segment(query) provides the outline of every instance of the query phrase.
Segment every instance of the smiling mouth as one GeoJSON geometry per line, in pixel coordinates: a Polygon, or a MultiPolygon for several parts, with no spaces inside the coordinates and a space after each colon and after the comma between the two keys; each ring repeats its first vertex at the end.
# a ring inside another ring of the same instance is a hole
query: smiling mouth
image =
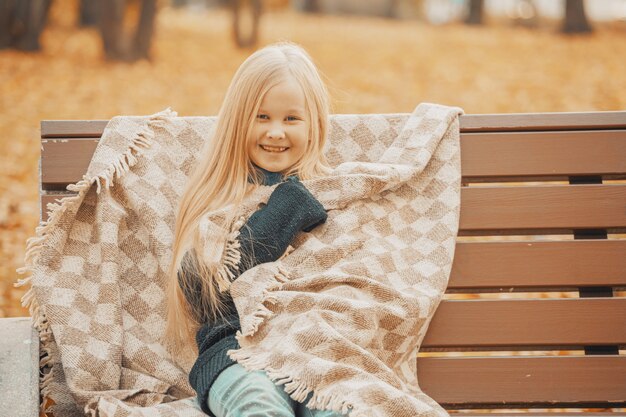
{"type": "Polygon", "coordinates": [[[285,151],[290,148],[286,147],[278,147],[263,145],[259,145],[262,149],[268,152],[276,153],[280,153],[285,151]]]}

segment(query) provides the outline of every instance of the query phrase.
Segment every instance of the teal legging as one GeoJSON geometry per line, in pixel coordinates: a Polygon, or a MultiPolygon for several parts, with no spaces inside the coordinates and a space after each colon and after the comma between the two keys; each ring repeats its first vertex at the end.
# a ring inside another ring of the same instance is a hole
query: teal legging
{"type": "Polygon", "coordinates": [[[332,411],[309,410],[303,403],[297,402],[290,398],[281,386],[275,385],[263,371],[248,372],[240,364],[234,364],[222,371],[212,385],[208,397],[208,406],[212,413],[219,417],[339,417],[343,415],[332,411]]]}

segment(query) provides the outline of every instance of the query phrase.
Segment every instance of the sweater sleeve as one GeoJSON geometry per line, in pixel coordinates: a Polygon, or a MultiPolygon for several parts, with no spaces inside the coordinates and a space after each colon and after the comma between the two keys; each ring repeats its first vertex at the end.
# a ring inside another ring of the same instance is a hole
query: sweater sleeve
{"type": "Polygon", "coordinates": [[[309,232],[318,225],[325,222],[327,215],[324,208],[306,188],[298,180],[288,180],[277,187],[269,198],[267,205],[256,211],[240,229],[239,241],[241,246],[240,252],[242,257],[239,267],[238,275],[259,264],[277,260],[284,254],[287,248],[297,234],[301,231],[309,232]]]}

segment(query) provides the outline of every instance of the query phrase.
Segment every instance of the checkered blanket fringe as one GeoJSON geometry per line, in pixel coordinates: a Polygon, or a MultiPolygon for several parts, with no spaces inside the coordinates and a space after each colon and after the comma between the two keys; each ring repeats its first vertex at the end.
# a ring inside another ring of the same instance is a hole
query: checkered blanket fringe
{"type": "MultiPolygon", "coordinates": [[[[306,401],[308,408],[334,410],[354,417],[447,416],[447,412],[418,387],[415,359],[423,337],[446,288],[454,253],[460,206],[460,154],[458,117],[461,109],[422,103],[410,114],[332,115],[327,157],[334,170],[328,177],[305,181],[305,185],[328,210],[327,222],[308,233],[298,234],[288,253],[276,262],[262,264],[245,272],[229,286],[243,325],[237,336],[241,347],[228,353],[248,370],[263,370],[296,400],[306,401]]],[[[55,402],[49,410],[59,416],[202,416],[186,378],[192,362],[182,357],[172,358],[160,342],[164,325],[165,272],[169,266],[176,205],[199,150],[215,125],[215,117],[178,117],[169,109],[148,117],[117,116],[108,123],[84,178],[67,189],[77,193],[48,206],[49,217],[28,241],[20,285],[31,285],[22,302],[29,307],[41,340],[42,396],[55,402]]],[[[274,187],[259,187],[239,209],[244,219],[268,199],[274,187]]],[[[225,244],[222,259],[238,260],[237,250],[225,244]]],[[[208,213],[204,221],[215,227],[224,213],[208,213]]],[[[216,250],[214,235],[206,233],[208,252],[216,250]]]]}

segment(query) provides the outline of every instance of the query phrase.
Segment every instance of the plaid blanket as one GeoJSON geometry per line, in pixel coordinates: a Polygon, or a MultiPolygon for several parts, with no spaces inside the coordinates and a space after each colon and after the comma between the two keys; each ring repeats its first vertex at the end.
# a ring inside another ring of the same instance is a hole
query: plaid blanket
{"type": "MultiPolygon", "coordinates": [[[[328,177],[302,182],[329,212],[326,223],[296,238],[289,253],[275,262],[262,264],[243,273],[230,287],[241,320],[240,349],[228,353],[248,370],[263,370],[299,402],[312,393],[308,407],[348,412],[351,417],[447,416],[447,412],[418,387],[415,359],[422,339],[446,288],[454,253],[460,210],[460,152],[458,119],[461,109],[422,103],[410,114],[332,115],[327,157],[334,169],[328,177]]],[[[67,189],[76,192],[49,206],[49,218],[28,241],[22,284],[32,285],[24,299],[40,332],[44,373],[41,383],[43,396],[55,402],[51,409],[57,416],[202,416],[189,398],[195,394],[186,381],[193,357],[171,357],[160,342],[165,325],[165,272],[169,267],[177,202],[204,140],[211,134],[216,117],[178,117],[169,109],[148,117],[115,116],[107,125],[84,178],[67,189]]],[[[243,219],[269,198],[274,187],[260,187],[241,207],[243,219]]],[[[223,213],[208,213],[206,221],[217,220],[223,213]]]]}

